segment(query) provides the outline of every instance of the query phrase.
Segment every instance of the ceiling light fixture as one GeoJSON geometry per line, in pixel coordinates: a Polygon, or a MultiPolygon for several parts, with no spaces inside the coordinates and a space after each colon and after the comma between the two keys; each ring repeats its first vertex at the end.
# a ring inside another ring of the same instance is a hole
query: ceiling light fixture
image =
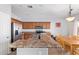
{"type": "Polygon", "coordinates": [[[33,6],[31,5],[26,6],[29,8],[33,8],[33,6]]]}
{"type": "Polygon", "coordinates": [[[76,18],[72,16],[71,13],[73,9],[71,9],[71,3],[69,6],[69,17],[66,18],[66,20],[70,22],[74,20],[76,18]]]}

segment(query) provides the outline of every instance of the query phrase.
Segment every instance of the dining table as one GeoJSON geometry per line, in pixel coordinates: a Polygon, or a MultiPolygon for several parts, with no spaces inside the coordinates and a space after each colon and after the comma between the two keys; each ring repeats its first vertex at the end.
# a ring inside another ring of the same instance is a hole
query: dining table
{"type": "Polygon", "coordinates": [[[66,37],[64,37],[64,49],[70,52],[70,54],[73,54],[75,49],[78,48],[79,48],[79,40],[77,39],[66,37]]]}

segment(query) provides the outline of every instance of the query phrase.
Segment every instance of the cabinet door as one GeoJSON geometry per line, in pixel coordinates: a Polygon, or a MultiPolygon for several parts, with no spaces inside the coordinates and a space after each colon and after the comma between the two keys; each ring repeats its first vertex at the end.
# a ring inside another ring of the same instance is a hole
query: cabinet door
{"type": "Polygon", "coordinates": [[[9,53],[9,46],[11,38],[11,19],[9,15],[4,13],[0,12],[0,55],[7,54],[9,53]]]}
{"type": "Polygon", "coordinates": [[[48,48],[17,48],[17,55],[48,55],[48,48]]]}

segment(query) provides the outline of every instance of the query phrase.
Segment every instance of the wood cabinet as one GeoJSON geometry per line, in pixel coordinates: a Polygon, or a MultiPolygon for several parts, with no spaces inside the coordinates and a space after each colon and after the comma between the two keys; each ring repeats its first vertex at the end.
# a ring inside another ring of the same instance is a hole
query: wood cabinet
{"type": "MultiPolygon", "coordinates": [[[[22,25],[23,29],[35,29],[36,26],[41,26],[45,29],[50,29],[50,22],[23,22],[22,25]]],[[[32,37],[32,32],[24,32],[24,39],[28,39],[28,38],[32,37]]]]}
{"type": "Polygon", "coordinates": [[[11,23],[17,23],[18,25],[21,24],[22,26],[22,21],[17,20],[19,19],[11,18],[11,23]]]}
{"type": "Polygon", "coordinates": [[[24,36],[24,39],[27,40],[27,39],[32,37],[32,32],[23,32],[24,36]]]}
{"type": "MultiPolygon", "coordinates": [[[[23,32],[23,37],[22,35],[23,38],[22,39],[26,40],[33,37],[34,32],[23,32]]],[[[51,36],[51,33],[50,32],[46,32],[48,36],[51,36]]]]}
{"type": "Polygon", "coordinates": [[[43,26],[44,29],[50,29],[50,22],[23,22],[23,26],[22,24],[24,30],[25,29],[34,29],[36,25],[37,26],[43,26]]]}
{"type": "Polygon", "coordinates": [[[11,23],[15,23],[16,27],[18,27],[18,29],[22,29],[22,22],[16,19],[12,18],[11,19],[11,23]]]}

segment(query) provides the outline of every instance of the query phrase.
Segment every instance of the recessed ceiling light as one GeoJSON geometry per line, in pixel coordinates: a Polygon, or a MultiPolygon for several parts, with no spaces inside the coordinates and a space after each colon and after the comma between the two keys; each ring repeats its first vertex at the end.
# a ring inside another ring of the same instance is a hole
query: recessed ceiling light
{"type": "Polygon", "coordinates": [[[41,4],[38,5],[41,7],[43,7],[43,5],[41,4]]]}
{"type": "Polygon", "coordinates": [[[29,8],[33,8],[33,6],[31,5],[26,6],[29,8]]]}

